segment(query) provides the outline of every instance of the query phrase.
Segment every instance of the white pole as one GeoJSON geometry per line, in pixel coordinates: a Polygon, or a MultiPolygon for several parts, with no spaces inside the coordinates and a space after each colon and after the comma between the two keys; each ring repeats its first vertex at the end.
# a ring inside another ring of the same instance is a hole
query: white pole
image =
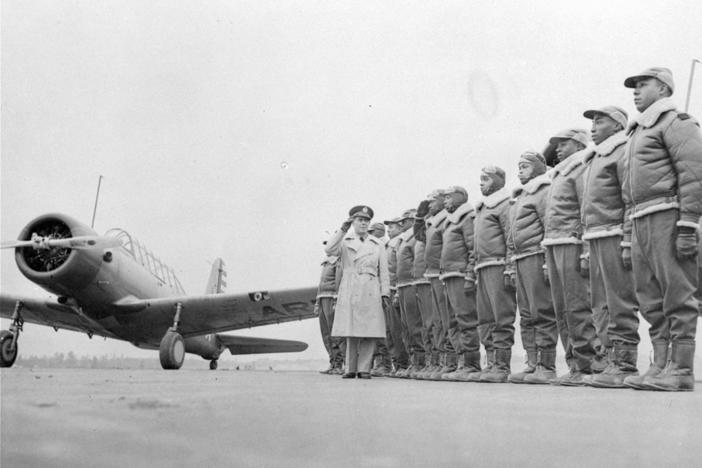
{"type": "Polygon", "coordinates": [[[695,67],[696,63],[701,63],[702,65],[702,61],[701,61],[697,59],[693,59],[692,61],[689,82],[684,111],[686,113],[688,112],[690,99],[692,87],[694,76],[695,67]]]}

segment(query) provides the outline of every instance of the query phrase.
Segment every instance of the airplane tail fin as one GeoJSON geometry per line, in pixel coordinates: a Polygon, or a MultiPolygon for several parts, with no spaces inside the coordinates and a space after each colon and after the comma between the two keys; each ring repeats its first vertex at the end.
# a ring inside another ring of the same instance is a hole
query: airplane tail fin
{"type": "Polygon", "coordinates": [[[219,294],[224,293],[227,285],[226,280],[227,273],[224,267],[224,263],[221,258],[217,258],[213,263],[209,278],[205,290],[205,294],[219,294]]]}

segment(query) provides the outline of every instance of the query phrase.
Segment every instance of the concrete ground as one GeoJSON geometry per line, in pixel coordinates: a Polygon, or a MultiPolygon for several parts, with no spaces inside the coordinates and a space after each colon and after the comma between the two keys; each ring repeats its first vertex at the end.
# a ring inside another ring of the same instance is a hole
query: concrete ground
{"type": "Polygon", "coordinates": [[[667,393],[525,385],[434,382],[391,379],[346,380],[313,372],[260,372],[192,370],[169,371],[153,370],[29,369],[15,368],[1,370],[0,466],[4,468],[56,466],[89,467],[231,466],[236,467],[311,467],[604,466],[701,466],[702,452],[698,430],[702,416],[702,383],[693,393],[667,393]]]}

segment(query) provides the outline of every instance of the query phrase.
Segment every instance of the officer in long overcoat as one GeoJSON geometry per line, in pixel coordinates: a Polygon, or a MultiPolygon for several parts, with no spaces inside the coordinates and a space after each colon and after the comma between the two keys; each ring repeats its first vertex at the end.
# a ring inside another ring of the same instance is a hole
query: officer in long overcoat
{"type": "Polygon", "coordinates": [[[376,339],[385,337],[386,329],[383,307],[389,307],[389,279],[385,249],[382,241],[368,234],[368,227],[374,211],[368,206],[360,205],[352,208],[349,213],[349,219],[342,224],[341,230],[334,234],[328,242],[325,250],[327,255],[339,255],[343,272],[339,289],[332,336],[347,337],[346,358],[346,373],[341,377],[348,378],[370,378],[370,372],[376,339]],[[354,233],[346,232],[353,223],[354,233]]]}

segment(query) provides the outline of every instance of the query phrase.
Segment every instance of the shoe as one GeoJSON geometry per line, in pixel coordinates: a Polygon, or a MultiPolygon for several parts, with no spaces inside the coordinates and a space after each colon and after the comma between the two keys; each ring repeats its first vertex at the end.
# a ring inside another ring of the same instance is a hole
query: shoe
{"type": "Polygon", "coordinates": [[[356,378],[357,374],[358,373],[344,373],[341,378],[344,379],[352,379],[356,378]]]}
{"type": "Polygon", "coordinates": [[[542,349],[538,351],[537,364],[536,369],[533,373],[529,374],[524,377],[523,383],[534,384],[548,384],[550,380],[556,379],[555,365],[556,355],[555,349],[542,349]]]}
{"type": "Polygon", "coordinates": [[[494,349],[494,360],[491,367],[487,370],[481,373],[479,381],[482,383],[507,383],[510,372],[511,349],[494,349]]]}
{"type": "Polygon", "coordinates": [[[368,372],[359,372],[358,374],[357,372],[357,377],[360,379],[371,379],[371,374],[368,372]]]}
{"type": "Polygon", "coordinates": [[[636,367],[637,355],[636,345],[622,345],[616,342],[614,348],[609,364],[605,370],[601,373],[593,375],[590,385],[597,388],[626,388],[624,381],[627,377],[639,375],[636,367]]]}
{"type": "Polygon", "coordinates": [[[537,353],[535,349],[526,349],[527,354],[526,367],[520,372],[510,374],[508,378],[508,382],[518,384],[523,384],[526,376],[534,373],[536,369],[537,353]]]}
{"type": "Polygon", "coordinates": [[[586,386],[585,377],[590,375],[579,371],[575,369],[571,369],[568,373],[556,378],[549,381],[549,384],[559,386],[586,386]]]}
{"type": "Polygon", "coordinates": [[[647,378],[644,382],[644,386],[649,390],[666,391],[693,391],[695,382],[694,379],[694,359],[695,342],[672,342],[671,359],[666,368],[659,375],[647,378]]]}
{"type": "Polygon", "coordinates": [[[647,380],[660,374],[666,366],[669,358],[669,347],[667,342],[653,342],[653,359],[647,372],[642,375],[631,376],[625,377],[623,384],[627,387],[639,390],[648,390],[646,384],[647,380]]]}

